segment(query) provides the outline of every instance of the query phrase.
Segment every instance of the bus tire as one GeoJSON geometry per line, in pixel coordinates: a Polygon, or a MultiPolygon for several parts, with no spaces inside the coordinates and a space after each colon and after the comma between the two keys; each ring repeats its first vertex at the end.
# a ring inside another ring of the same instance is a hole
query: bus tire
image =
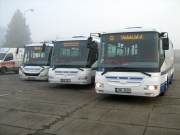
{"type": "Polygon", "coordinates": [[[1,69],[1,74],[4,74],[2,75],[6,74],[6,69],[7,68],[3,67],[1,69]]]}
{"type": "Polygon", "coordinates": [[[165,95],[165,91],[162,92],[162,94],[161,92],[159,96],[164,96],[165,95]]]}
{"type": "Polygon", "coordinates": [[[169,83],[170,84],[172,84],[172,76],[171,79],[169,83]]]}

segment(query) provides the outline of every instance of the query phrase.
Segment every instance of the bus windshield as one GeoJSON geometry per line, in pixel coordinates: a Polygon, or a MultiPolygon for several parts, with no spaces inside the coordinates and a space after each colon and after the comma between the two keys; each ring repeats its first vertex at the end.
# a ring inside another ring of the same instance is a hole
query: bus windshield
{"type": "Polygon", "coordinates": [[[0,60],[3,60],[6,54],[7,53],[0,53],[0,60]]]}
{"type": "Polygon", "coordinates": [[[23,64],[27,66],[48,66],[50,65],[50,61],[52,48],[51,46],[47,46],[45,47],[45,51],[42,51],[42,46],[26,46],[25,49],[24,57],[23,60],[23,64]]]}
{"type": "Polygon", "coordinates": [[[100,56],[98,59],[98,67],[102,67],[107,69],[110,68],[116,67],[125,69],[126,68],[133,68],[144,71],[154,71],[152,72],[160,70],[159,69],[159,40],[158,33],[154,32],[145,32],[143,33],[128,33],[108,34],[102,35],[101,40],[102,38],[101,43],[100,56]]]}
{"type": "Polygon", "coordinates": [[[85,68],[90,67],[90,57],[89,59],[90,52],[89,48],[86,47],[87,43],[86,39],[81,41],[58,41],[54,43],[54,47],[53,54],[51,62],[51,65],[58,67],[60,67],[65,66],[69,68],[74,67],[85,68]]]}

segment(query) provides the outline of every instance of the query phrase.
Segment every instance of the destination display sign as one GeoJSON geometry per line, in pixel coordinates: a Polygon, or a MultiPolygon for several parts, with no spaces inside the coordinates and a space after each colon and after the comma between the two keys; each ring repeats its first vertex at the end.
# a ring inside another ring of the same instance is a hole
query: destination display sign
{"type": "Polygon", "coordinates": [[[156,32],[136,32],[134,33],[122,33],[106,34],[102,35],[102,41],[109,42],[107,41],[113,42],[124,41],[128,41],[128,40],[132,41],[137,40],[149,40],[158,39],[159,37],[158,38],[158,33],[156,32]]]}
{"type": "Polygon", "coordinates": [[[34,50],[42,50],[42,47],[40,47],[36,46],[35,48],[34,46],[34,50]]]}
{"type": "Polygon", "coordinates": [[[143,34],[133,34],[127,35],[129,34],[125,35],[121,35],[120,39],[121,37],[121,40],[139,40],[143,39],[143,34]]]}
{"type": "Polygon", "coordinates": [[[63,46],[79,46],[79,42],[63,42],[63,46]]]}

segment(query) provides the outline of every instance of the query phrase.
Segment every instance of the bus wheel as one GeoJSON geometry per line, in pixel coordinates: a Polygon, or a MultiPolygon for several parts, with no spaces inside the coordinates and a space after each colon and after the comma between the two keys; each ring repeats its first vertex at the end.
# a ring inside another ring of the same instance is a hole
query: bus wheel
{"type": "Polygon", "coordinates": [[[158,96],[164,96],[165,95],[165,91],[164,91],[158,96]]]}
{"type": "MultiPolygon", "coordinates": [[[[170,81],[169,84],[172,84],[172,76],[170,81]]],[[[173,76],[173,75],[172,75],[173,76]]]]}
{"type": "Polygon", "coordinates": [[[1,74],[4,74],[2,75],[6,74],[6,70],[3,66],[1,69],[1,74]]]}

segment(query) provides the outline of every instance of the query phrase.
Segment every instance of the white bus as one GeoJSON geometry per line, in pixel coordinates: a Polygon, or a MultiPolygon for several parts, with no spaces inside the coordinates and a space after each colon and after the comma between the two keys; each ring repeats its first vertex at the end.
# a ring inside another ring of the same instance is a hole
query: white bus
{"type": "Polygon", "coordinates": [[[164,95],[164,93],[167,89],[172,80],[174,72],[174,58],[173,45],[171,41],[169,40],[167,32],[162,32],[161,30],[152,28],[131,27],[123,29],[114,31],[105,32],[101,34],[100,50],[99,54],[98,63],[95,79],[95,87],[96,93],[107,94],[130,95],[137,96],[141,96],[154,97],[160,95],[164,95]]]}
{"type": "Polygon", "coordinates": [[[51,57],[53,45],[52,42],[46,42],[48,43],[42,42],[44,43],[36,43],[25,45],[25,50],[22,64],[20,69],[19,70],[19,75],[22,80],[48,80],[48,69],[49,71],[51,57]]]}
{"type": "Polygon", "coordinates": [[[49,71],[49,83],[70,84],[83,84],[81,85],[87,84],[94,83],[95,79],[95,74],[97,65],[98,53],[98,48],[99,38],[95,38],[92,46],[87,46],[88,37],[78,36],[74,36],[76,37],[60,39],[54,42],[54,47],[51,61],[51,65],[49,71]]]}

